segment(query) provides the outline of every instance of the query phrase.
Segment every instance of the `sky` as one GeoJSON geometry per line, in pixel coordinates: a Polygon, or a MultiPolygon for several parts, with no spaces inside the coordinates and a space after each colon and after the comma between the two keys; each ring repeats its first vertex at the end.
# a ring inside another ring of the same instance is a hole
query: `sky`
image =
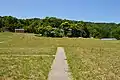
{"type": "Polygon", "coordinates": [[[0,16],[13,16],[19,18],[32,18],[36,17],[37,18],[43,18],[47,16],[52,17],[56,17],[64,19],[76,20],[80,20],[94,22],[111,22],[120,23],[120,0],[0,0],[0,16]]]}

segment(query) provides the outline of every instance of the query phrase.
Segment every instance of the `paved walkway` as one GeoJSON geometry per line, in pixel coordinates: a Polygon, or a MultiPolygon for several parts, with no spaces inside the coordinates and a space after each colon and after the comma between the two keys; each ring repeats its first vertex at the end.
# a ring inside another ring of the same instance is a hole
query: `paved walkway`
{"type": "Polygon", "coordinates": [[[52,68],[48,76],[48,80],[71,80],[69,76],[70,76],[68,73],[68,66],[65,54],[64,49],[62,47],[58,47],[57,50],[56,54],[55,59],[53,62],[53,64],[51,68],[52,68]]]}

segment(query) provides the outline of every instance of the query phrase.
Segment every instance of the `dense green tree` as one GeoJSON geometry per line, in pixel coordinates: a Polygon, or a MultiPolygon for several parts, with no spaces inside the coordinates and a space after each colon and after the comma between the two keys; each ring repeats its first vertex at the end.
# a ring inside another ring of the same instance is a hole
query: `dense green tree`
{"type": "Polygon", "coordinates": [[[82,37],[87,38],[91,37],[98,38],[112,38],[110,37],[114,38],[114,37],[118,39],[120,39],[120,22],[119,24],[113,23],[97,23],[91,22],[77,21],[73,20],[61,19],[54,17],[46,17],[43,19],[38,18],[24,19],[17,19],[16,17],[8,16],[0,16],[0,31],[5,31],[6,29],[12,32],[14,32],[15,28],[24,28],[25,30],[25,32],[32,33],[41,34],[42,36],[53,37],[82,37]]]}
{"type": "Polygon", "coordinates": [[[116,39],[120,39],[120,26],[118,27],[112,31],[111,35],[115,37],[116,39]]]}
{"type": "Polygon", "coordinates": [[[70,29],[70,23],[68,22],[63,22],[60,26],[60,28],[64,30],[64,36],[68,36],[67,35],[70,29]]]}

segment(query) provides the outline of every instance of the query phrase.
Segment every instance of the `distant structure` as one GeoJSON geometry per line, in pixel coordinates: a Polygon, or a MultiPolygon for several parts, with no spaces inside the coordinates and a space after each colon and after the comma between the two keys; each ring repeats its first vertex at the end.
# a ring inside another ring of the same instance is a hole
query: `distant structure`
{"type": "Polygon", "coordinates": [[[24,29],[15,29],[15,32],[18,33],[24,33],[24,29]]]}
{"type": "Polygon", "coordinates": [[[103,38],[100,40],[118,40],[115,38],[103,38]]]}

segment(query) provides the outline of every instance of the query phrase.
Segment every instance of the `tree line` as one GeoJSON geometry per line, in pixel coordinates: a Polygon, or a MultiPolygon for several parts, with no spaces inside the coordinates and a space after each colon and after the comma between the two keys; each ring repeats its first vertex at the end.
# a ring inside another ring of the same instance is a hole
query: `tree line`
{"type": "Polygon", "coordinates": [[[38,34],[42,36],[51,37],[81,37],[88,38],[92,37],[97,38],[115,38],[120,39],[120,24],[112,23],[99,23],[89,22],[79,21],[63,19],[58,18],[54,17],[46,17],[43,19],[38,18],[24,19],[19,19],[15,17],[11,16],[0,16],[0,32],[4,31],[4,29],[8,29],[9,31],[14,32],[14,31],[16,28],[19,29],[24,28],[25,32],[29,33],[33,33],[38,34]]]}

